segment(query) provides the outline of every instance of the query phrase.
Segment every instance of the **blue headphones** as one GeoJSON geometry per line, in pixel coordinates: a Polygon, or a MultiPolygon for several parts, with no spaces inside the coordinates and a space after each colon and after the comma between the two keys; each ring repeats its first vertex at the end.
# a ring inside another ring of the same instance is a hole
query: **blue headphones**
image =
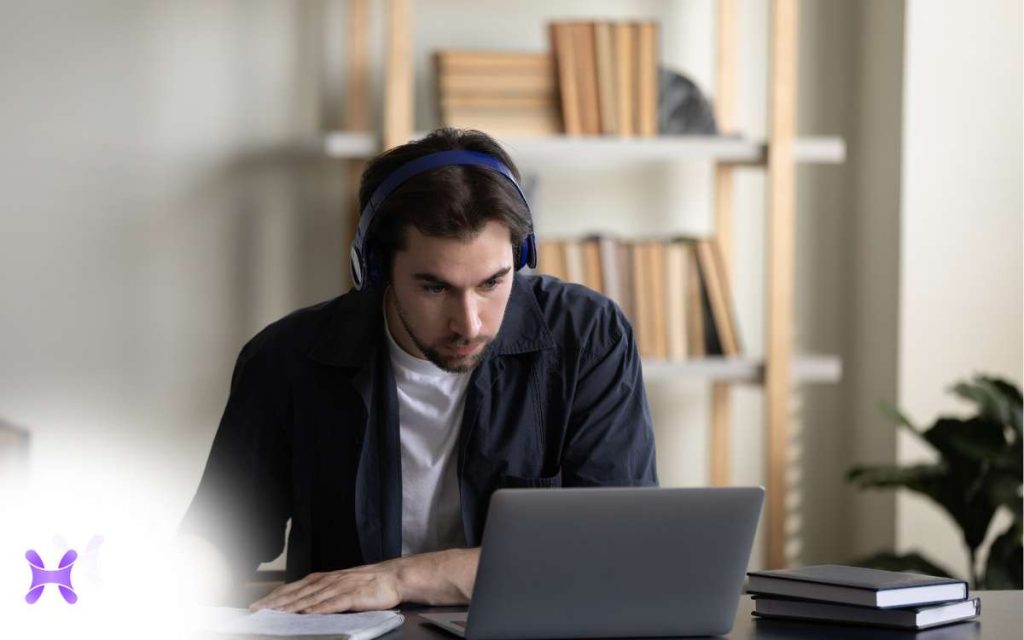
{"type": "MultiPolygon", "coordinates": [[[[362,211],[356,234],[351,245],[350,258],[352,281],[355,289],[362,290],[380,278],[380,268],[366,244],[368,232],[379,207],[391,193],[411,178],[430,170],[447,166],[466,165],[482,167],[495,171],[507,178],[516,189],[529,211],[529,204],[520,186],[507,166],[496,158],[486,153],[464,150],[451,150],[428,154],[404,164],[387,177],[376,189],[362,211]]],[[[535,235],[531,232],[523,240],[515,257],[517,271],[527,266],[536,267],[537,255],[535,235]]]]}

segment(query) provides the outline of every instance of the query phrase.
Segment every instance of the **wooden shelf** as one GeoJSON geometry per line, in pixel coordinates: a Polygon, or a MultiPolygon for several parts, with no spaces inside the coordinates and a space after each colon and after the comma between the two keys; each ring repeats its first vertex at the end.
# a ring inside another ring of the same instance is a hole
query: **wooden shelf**
{"type": "MultiPolygon", "coordinates": [[[[711,160],[726,163],[762,165],[766,162],[768,145],[765,141],[726,136],[666,136],[654,138],[622,138],[585,136],[519,137],[497,136],[498,139],[517,160],[541,160],[557,157],[560,163],[607,161],[623,162],[638,161],[665,161],[687,159],[711,160]]],[[[793,149],[795,160],[802,163],[830,164],[843,162],[846,157],[845,141],[838,136],[797,137],[793,149]]],[[[332,132],[325,136],[323,146],[328,156],[335,158],[369,158],[380,151],[380,144],[373,133],[332,132]]],[[[426,133],[417,133],[415,137],[420,137],[426,133]]]]}
{"type": "MultiPolygon", "coordinates": [[[[645,380],[659,380],[687,378],[719,382],[746,383],[761,384],[764,380],[765,365],[763,360],[745,357],[734,357],[713,356],[709,357],[678,361],[644,360],[643,367],[645,380]]],[[[799,383],[834,383],[840,381],[842,374],[842,364],[839,356],[827,355],[808,355],[793,357],[791,369],[792,381],[799,383]]]]}

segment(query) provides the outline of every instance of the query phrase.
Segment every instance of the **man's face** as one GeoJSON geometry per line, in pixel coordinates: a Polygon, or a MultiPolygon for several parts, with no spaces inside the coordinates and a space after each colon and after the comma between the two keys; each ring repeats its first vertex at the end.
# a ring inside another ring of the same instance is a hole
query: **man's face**
{"type": "Polygon", "coordinates": [[[465,240],[425,236],[412,226],[406,230],[406,249],[394,255],[390,289],[385,299],[390,330],[397,344],[412,355],[429,361],[449,372],[471,371],[484,358],[488,346],[499,331],[511,290],[513,278],[513,254],[509,228],[499,222],[489,221],[475,237],[465,240]]]}

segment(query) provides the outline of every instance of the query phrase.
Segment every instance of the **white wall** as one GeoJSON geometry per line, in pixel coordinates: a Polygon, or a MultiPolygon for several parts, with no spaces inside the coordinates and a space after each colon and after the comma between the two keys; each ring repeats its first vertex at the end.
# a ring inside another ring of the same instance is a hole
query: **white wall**
{"type": "MultiPolygon", "coordinates": [[[[963,411],[944,390],[954,382],[976,373],[997,374],[1020,384],[1022,377],[1022,92],[1021,2],[1000,0],[966,3],[950,0],[909,0],[907,5],[903,135],[903,187],[901,212],[899,346],[899,403],[920,424],[930,423],[939,413],[963,411]]],[[[898,501],[897,540],[901,549],[919,549],[967,576],[966,559],[952,520],[914,495],[901,495],[898,501]]],[[[904,463],[930,458],[930,451],[904,433],[898,441],[898,459],[904,463]]]]}
{"type": "Polygon", "coordinates": [[[5,510],[3,535],[23,535],[37,546],[59,531],[74,543],[75,537],[107,533],[131,519],[162,527],[178,519],[195,486],[223,405],[234,358],[245,338],[289,309],[333,295],[340,289],[340,170],[319,158],[281,150],[321,129],[322,2],[182,1],[4,3],[0,13],[0,331],[0,420],[32,432],[32,515],[5,510]]]}

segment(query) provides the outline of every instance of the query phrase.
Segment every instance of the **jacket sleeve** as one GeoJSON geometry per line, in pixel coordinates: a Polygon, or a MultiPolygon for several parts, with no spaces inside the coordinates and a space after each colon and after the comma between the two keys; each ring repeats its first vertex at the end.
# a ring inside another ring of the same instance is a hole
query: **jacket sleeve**
{"type": "Polygon", "coordinates": [[[632,332],[627,320],[616,310],[606,332],[607,340],[591,339],[581,352],[577,383],[569,418],[567,437],[562,459],[562,486],[657,486],[657,480],[653,426],[643,382],[640,359],[632,332]]]}
{"type": "Polygon", "coordinates": [[[289,451],[285,430],[290,394],[284,367],[276,366],[265,331],[248,343],[240,353],[233,373],[229,397],[196,493],[183,519],[180,530],[204,537],[220,550],[229,561],[236,579],[244,580],[250,577],[260,563],[276,558],[283,550],[285,525],[290,514],[289,451]]]}

